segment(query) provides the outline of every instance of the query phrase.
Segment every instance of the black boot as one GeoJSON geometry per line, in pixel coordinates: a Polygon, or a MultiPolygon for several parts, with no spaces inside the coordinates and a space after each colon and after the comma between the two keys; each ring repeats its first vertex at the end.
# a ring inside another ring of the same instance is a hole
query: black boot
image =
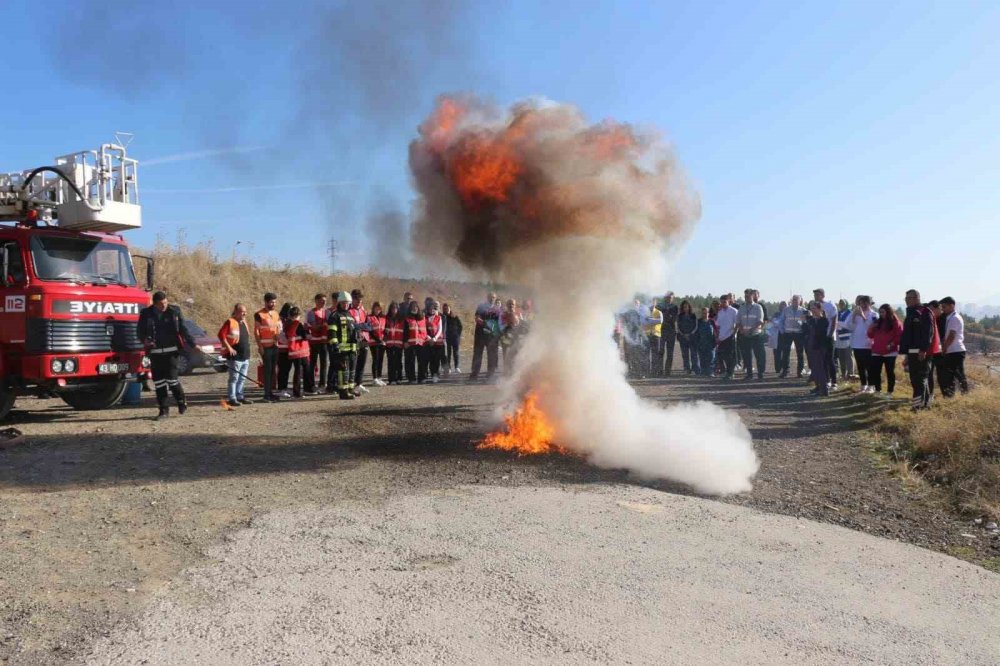
{"type": "Polygon", "coordinates": [[[165,406],[159,407],[159,411],[158,415],[153,419],[158,421],[163,420],[169,417],[169,407],[165,406]]]}
{"type": "Polygon", "coordinates": [[[178,414],[184,414],[187,410],[186,397],[183,388],[176,379],[175,382],[170,388],[178,407],[178,414]]]}

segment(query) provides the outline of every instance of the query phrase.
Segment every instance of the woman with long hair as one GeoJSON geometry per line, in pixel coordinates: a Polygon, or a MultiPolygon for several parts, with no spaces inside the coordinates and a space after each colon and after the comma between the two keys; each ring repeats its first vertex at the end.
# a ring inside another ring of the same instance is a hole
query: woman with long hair
{"type": "Polygon", "coordinates": [[[683,300],[680,305],[677,320],[677,338],[680,348],[683,366],[686,374],[700,374],[700,364],[694,341],[694,336],[698,327],[698,318],[693,312],[691,304],[688,300],[683,300]]]}
{"type": "Polygon", "coordinates": [[[385,350],[385,329],[387,320],[379,301],[373,301],[371,311],[366,318],[371,328],[369,332],[372,363],[371,367],[373,380],[373,385],[384,387],[385,383],[382,379],[385,350]]]}
{"type": "Polygon", "coordinates": [[[869,385],[873,387],[876,394],[881,394],[881,373],[884,366],[887,379],[887,390],[886,397],[891,399],[895,386],[895,365],[899,350],[899,345],[903,327],[894,309],[889,304],[885,303],[879,307],[878,319],[871,324],[868,329],[868,336],[871,340],[871,357],[868,378],[869,385]]]}
{"type": "Polygon", "coordinates": [[[391,385],[400,383],[403,376],[403,366],[404,324],[399,305],[395,301],[391,301],[387,309],[384,336],[388,368],[388,383],[391,385]]]}

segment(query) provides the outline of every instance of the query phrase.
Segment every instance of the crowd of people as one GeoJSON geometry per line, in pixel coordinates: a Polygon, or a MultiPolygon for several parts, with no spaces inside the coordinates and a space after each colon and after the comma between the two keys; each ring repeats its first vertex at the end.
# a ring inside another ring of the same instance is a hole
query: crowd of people
{"type": "MultiPolygon", "coordinates": [[[[346,401],[368,392],[364,382],[370,359],[371,385],[382,386],[406,383],[436,383],[449,373],[461,374],[460,353],[463,323],[451,306],[429,297],[421,305],[410,291],[384,308],[377,300],[366,310],[362,290],[333,292],[331,307],[324,293],[315,294],[313,307],[305,311],[291,302],[278,307],[278,296],[270,292],[263,295],[263,306],[248,319],[248,308],[237,302],[217,333],[228,365],[227,406],[234,408],[253,403],[246,395],[247,382],[260,384],[266,403],[324,393],[334,393],[346,401]],[[254,349],[260,361],[256,380],[250,376],[250,364],[254,349]]],[[[169,416],[169,393],[173,394],[179,413],[186,411],[186,399],[178,375],[178,358],[183,341],[183,318],[178,307],[169,303],[165,292],[155,292],[152,305],[141,312],[137,331],[150,359],[160,418],[169,416]]],[[[479,380],[484,354],[487,358],[485,378],[490,381],[498,369],[501,350],[505,369],[513,361],[521,335],[527,330],[533,311],[530,299],[519,305],[515,299],[502,300],[493,292],[476,308],[472,365],[469,381],[479,380]]]]}
{"type": "Polygon", "coordinates": [[[790,375],[794,347],[796,378],[807,378],[813,395],[826,396],[838,389],[843,379],[858,379],[862,393],[881,394],[890,399],[895,389],[897,357],[902,357],[903,370],[909,374],[914,410],[929,407],[937,384],[943,396],[953,397],[957,389],[966,393],[964,323],[952,297],[923,303],[917,290],[906,291],[903,319],[887,302],[875,309],[871,297],[859,294],[852,305],[842,299],[837,305],[826,299],[825,289],[813,290],[813,300],[805,304],[798,294],[769,314],[756,289],[745,289],[742,302],[737,303],[733,294],[723,295],[696,314],[687,300],[676,303],[672,292],[648,305],[637,298],[632,307],[618,314],[615,333],[631,378],[671,376],[675,351],[679,346],[684,373],[733,380],[738,371],[743,371],[746,381],[762,381],[767,371],[768,348],[772,353],[774,374],[783,379],[790,375]],[[882,393],[884,376],[886,392],[882,393]]]}
{"type": "MultiPolygon", "coordinates": [[[[742,370],[747,381],[764,379],[769,348],[773,356],[773,371],[780,379],[790,376],[794,348],[796,378],[808,378],[814,395],[827,396],[846,378],[859,380],[862,393],[894,395],[897,357],[910,377],[913,409],[928,408],[937,385],[945,397],[969,390],[965,372],[964,323],[951,297],[923,303],[917,290],[906,291],[903,319],[887,302],[874,309],[871,297],[859,294],[853,304],[827,301],[824,289],[816,289],[808,305],[797,295],[769,314],[756,289],[746,289],[740,304],[728,293],[695,312],[687,299],[677,303],[672,292],[648,305],[637,298],[631,307],[617,314],[614,334],[631,378],[671,376],[677,347],[685,373],[732,380],[742,370]]],[[[276,293],[264,293],[263,306],[248,320],[247,306],[238,302],[218,332],[228,364],[227,405],[234,408],[252,403],[245,395],[247,381],[260,384],[266,402],[327,392],[349,401],[368,391],[363,380],[370,361],[371,384],[380,386],[408,383],[437,383],[442,375],[460,372],[461,319],[449,304],[427,297],[421,305],[409,291],[385,308],[376,300],[367,311],[362,290],[333,292],[331,307],[325,294],[317,294],[309,311],[289,302],[279,307],[276,293]],[[252,348],[261,360],[256,379],[249,377],[252,348]]],[[[502,300],[492,291],[476,309],[470,381],[479,379],[486,356],[485,380],[491,380],[499,369],[501,351],[505,372],[516,355],[520,340],[529,330],[534,311],[531,301],[502,300]]],[[[168,398],[172,392],[180,414],[186,410],[185,395],[177,375],[177,359],[183,339],[181,311],[161,292],[154,293],[152,305],[141,312],[137,329],[149,357],[161,419],[169,415],[168,398]]]]}

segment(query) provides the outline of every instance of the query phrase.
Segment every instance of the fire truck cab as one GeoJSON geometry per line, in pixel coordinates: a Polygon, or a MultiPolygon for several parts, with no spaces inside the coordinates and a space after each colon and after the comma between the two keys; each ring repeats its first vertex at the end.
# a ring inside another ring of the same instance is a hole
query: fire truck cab
{"type": "Polygon", "coordinates": [[[126,157],[124,146],[109,143],[95,149],[57,158],[54,165],[0,175],[0,221],[11,223],[0,226],[0,419],[8,415],[18,395],[57,396],[76,409],[104,409],[119,402],[129,381],[146,375],[142,341],[137,338],[136,324],[140,310],[149,304],[153,277],[153,261],[148,260],[144,286],[139,285],[127,245],[118,231],[138,227],[141,223],[135,161],[126,157]]]}

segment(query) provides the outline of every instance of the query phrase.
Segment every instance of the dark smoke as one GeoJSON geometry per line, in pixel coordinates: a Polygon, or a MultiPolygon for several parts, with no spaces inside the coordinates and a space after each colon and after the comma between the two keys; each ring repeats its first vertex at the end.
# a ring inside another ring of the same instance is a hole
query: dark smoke
{"type": "Polygon", "coordinates": [[[387,198],[378,203],[367,219],[367,233],[369,241],[369,262],[372,268],[391,275],[397,275],[411,264],[409,250],[408,220],[406,215],[397,208],[387,198]]]}
{"type": "Polygon", "coordinates": [[[52,65],[71,83],[98,88],[131,100],[162,95],[199,135],[194,136],[210,147],[251,144],[280,146],[281,163],[219,157],[221,164],[243,170],[234,177],[292,179],[300,172],[322,170],[331,177],[316,180],[344,180],[380,184],[372,188],[334,188],[318,191],[330,230],[344,246],[359,245],[366,230],[380,228],[377,223],[365,224],[365,210],[375,217],[383,213],[379,193],[390,179],[400,180],[398,166],[405,156],[390,152],[408,141],[420,119],[419,109],[426,109],[440,90],[466,87],[476,79],[468,4],[454,0],[292,2],[280,4],[180,2],[136,3],[123,0],[77,0],[68,12],[61,8],[50,17],[58,30],[52,65]],[[268,117],[256,101],[276,95],[268,80],[255,79],[255,71],[284,67],[282,93],[290,96],[279,117],[268,117]]]}

